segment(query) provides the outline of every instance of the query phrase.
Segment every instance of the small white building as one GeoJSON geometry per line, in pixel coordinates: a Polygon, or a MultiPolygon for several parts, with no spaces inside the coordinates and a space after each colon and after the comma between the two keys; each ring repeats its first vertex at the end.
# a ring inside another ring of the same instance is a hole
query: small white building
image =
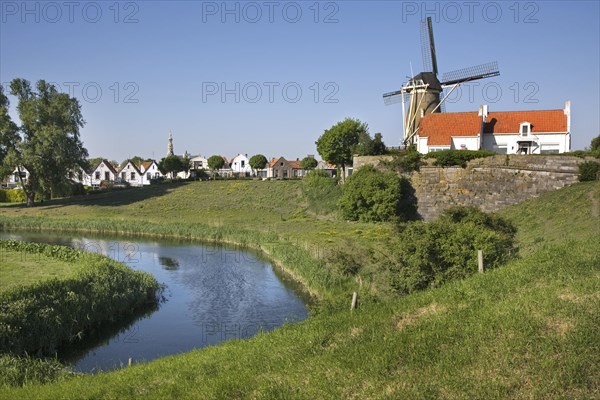
{"type": "Polygon", "coordinates": [[[545,154],[570,152],[571,146],[570,130],[571,120],[570,102],[566,101],[564,110],[543,110],[500,112],[489,112],[488,106],[482,106],[478,112],[442,113],[428,114],[421,119],[419,130],[415,139],[418,151],[423,154],[436,151],[452,149],[481,150],[491,150],[501,154],[545,154]]]}
{"type": "Polygon", "coordinates": [[[140,167],[140,173],[145,176],[141,183],[144,185],[151,185],[151,180],[155,179],[159,179],[164,177],[157,164],[155,160],[151,160],[142,163],[140,167]]]}
{"type": "Polygon", "coordinates": [[[230,167],[234,174],[237,173],[241,176],[251,176],[253,173],[253,171],[249,164],[249,159],[247,154],[239,154],[234,156],[229,163],[230,167]]]}
{"type": "Polygon", "coordinates": [[[104,158],[93,170],[91,176],[91,183],[90,181],[92,187],[99,187],[103,181],[108,182],[113,182],[117,181],[117,172],[109,161],[104,158]]]}
{"type": "Polygon", "coordinates": [[[143,173],[139,169],[131,160],[127,160],[127,162],[119,171],[119,183],[126,183],[134,187],[140,187],[144,185],[143,181],[145,177],[143,173]]]}

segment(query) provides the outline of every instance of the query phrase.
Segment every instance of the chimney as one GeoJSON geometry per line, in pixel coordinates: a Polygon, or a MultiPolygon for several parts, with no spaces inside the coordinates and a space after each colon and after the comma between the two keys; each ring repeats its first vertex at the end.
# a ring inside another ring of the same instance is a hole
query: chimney
{"type": "Polygon", "coordinates": [[[567,100],[565,103],[564,114],[566,116],[567,120],[567,132],[570,133],[571,127],[571,104],[570,100],[567,100]]]}
{"type": "Polygon", "coordinates": [[[488,110],[488,106],[487,104],[485,105],[480,105],[479,111],[478,115],[482,117],[482,121],[485,122],[487,118],[489,113],[488,110]]]}

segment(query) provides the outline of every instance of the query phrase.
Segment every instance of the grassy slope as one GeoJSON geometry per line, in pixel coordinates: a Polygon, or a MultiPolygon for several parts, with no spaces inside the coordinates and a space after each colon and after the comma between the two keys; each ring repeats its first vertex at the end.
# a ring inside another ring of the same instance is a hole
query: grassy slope
{"type": "Polygon", "coordinates": [[[46,279],[65,276],[75,271],[76,267],[74,264],[65,262],[39,254],[20,252],[0,248],[0,291],[2,291],[20,285],[28,285],[46,279]]]}
{"type": "Polygon", "coordinates": [[[600,183],[576,185],[508,209],[502,212],[517,223],[525,256],[500,269],[434,290],[379,304],[365,305],[353,314],[348,311],[322,315],[246,341],[232,341],[223,345],[167,358],[115,372],[50,385],[0,391],[1,398],[55,398],[59,397],[122,398],[145,396],[156,398],[180,397],[203,398],[339,398],[592,398],[600,397],[600,264],[599,220],[596,205],[600,197],[600,183]]]}
{"type": "MultiPolygon", "coordinates": [[[[141,189],[132,189],[116,193],[96,194],[80,199],[51,201],[33,208],[28,208],[18,205],[1,209],[0,216],[0,225],[40,229],[79,229],[123,233],[173,235],[239,243],[262,249],[277,263],[288,267],[298,280],[306,284],[319,297],[335,296],[358,288],[355,281],[331,275],[314,263],[315,258],[320,258],[333,248],[338,247],[361,252],[366,248],[377,248],[383,238],[391,233],[390,226],[359,223],[349,223],[325,216],[316,216],[309,210],[301,194],[302,181],[212,181],[188,183],[179,185],[162,185],[141,189]]],[[[365,278],[365,287],[369,287],[369,280],[365,278]]]]}

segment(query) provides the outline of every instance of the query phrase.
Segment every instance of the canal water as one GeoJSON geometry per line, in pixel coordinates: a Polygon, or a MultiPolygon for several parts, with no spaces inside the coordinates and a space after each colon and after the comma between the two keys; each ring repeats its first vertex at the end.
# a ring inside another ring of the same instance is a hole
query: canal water
{"type": "Polygon", "coordinates": [[[115,369],[127,365],[129,357],[136,363],[216,344],[229,339],[249,338],[261,331],[268,331],[287,323],[306,319],[308,312],[306,305],[307,299],[298,286],[283,275],[265,259],[250,251],[234,247],[206,245],[187,241],[131,239],[86,235],[20,233],[0,233],[0,238],[58,244],[103,254],[126,264],[134,269],[150,273],[165,286],[164,299],[158,306],[143,310],[125,321],[104,327],[77,345],[60,351],[58,357],[78,371],[93,372],[115,369]]]}

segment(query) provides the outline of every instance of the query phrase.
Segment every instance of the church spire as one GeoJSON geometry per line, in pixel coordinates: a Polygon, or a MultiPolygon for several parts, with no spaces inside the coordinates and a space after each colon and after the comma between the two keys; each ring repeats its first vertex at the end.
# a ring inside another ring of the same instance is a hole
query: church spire
{"type": "Polygon", "coordinates": [[[168,145],[168,149],[167,156],[171,156],[174,155],[173,146],[173,139],[171,131],[169,134],[168,145]]]}

